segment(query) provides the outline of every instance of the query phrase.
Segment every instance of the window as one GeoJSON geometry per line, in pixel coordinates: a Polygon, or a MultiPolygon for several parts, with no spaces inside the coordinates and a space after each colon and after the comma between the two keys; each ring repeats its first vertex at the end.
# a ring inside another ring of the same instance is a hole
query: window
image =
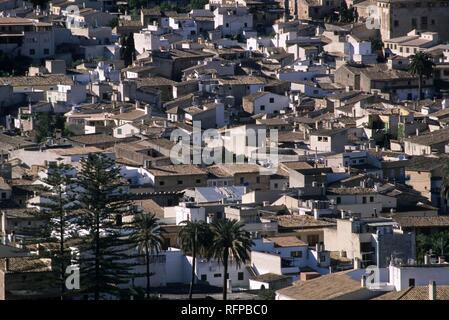
{"type": "Polygon", "coordinates": [[[398,27],[399,25],[399,21],[398,20],[394,20],[394,27],[398,27]]]}
{"type": "Polygon", "coordinates": [[[30,49],[29,52],[30,55],[35,55],[35,49],[30,49]]]}
{"type": "Polygon", "coordinates": [[[316,235],[307,235],[307,242],[309,245],[310,246],[315,246],[319,241],[319,235],[315,234],[316,235]]]}
{"type": "Polygon", "coordinates": [[[206,274],[202,274],[201,277],[201,281],[207,281],[207,275],[206,274]]]}
{"type": "Polygon", "coordinates": [[[160,181],[159,184],[161,186],[162,186],[166,183],[164,181],[160,181]]]}
{"type": "Polygon", "coordinates": [[[337,197],[336,200],[337,204],[341,204],[341,197],[337,197]]]}
{"type": "Polygon", "coordinates": [[[256,177],[256,183],[260,183],[260,177],[256,177]]]}
{"type": "Polygon", "coordinates": [[[274,183],[274,188],[277,189],[278,187],[278,183],[274,183]]]}
{"type": "Polygon", "coordinates": [[[199,184],[201,183],[201,179],[196,179],[196,183],[199,184]]]}
{"type": "Polygon", "coordinates": [[[239,281],[244,280],[244,273],[243,272],[239,272],[238,275],[238,280],[241,280],[239,281]]]}
{"type": "Polygon", "coordinates": [[[415,285],[415,279],[413,278],[409,278],[409,287],[414,287],[415,285]]]}
{"type": "Polygon", "coordinates": [[[370,196],[370,202],[374,202],[374,197],[372,196],[370,196]]]}
{"type": "Polygon", "coordinates": [[[274,98],[270,98],[269,101],[270,103],[274,103],[274,98]]]}
{"type": "Polygon", "coordinates": [[[240,184],[243,184],[244,183],[244,179],[242,176],[240,179],[240,184]]]}
{"type": "Polygon", "coordinates": [[[50,51],[49,53],[49,49],[45,48],[44,51],[44,55],[49,55],[50,51]]]}
{"type": "Polygon", "coordinates": [[[261,111],[265,111],[265,106],[263,105],[261,105],[260,108],[261,111]]]}
{"type": "Polygon", "coordinates": [[[248,26],[247,23],[244,23],[244,27],[247,27],[248,26]]]}
{"type": "Polygon", "coordinates": [[[225,23],[227,24],[224,26],[229,27],[229,23],[225,23]]]}
{"type": "Polygon", "coordinates": [[[362,201],[364,204],[367,203],[367,199],[368,198],[364,197],[363,196],[362,201]]]}
{"type": "Polygon", "coordinates": [[[117,129],[117,134],[120,135],[122,134],[122,129],[120,128],[117,129]]]}
{"type": "Polygon", "coordinates": [[[178,185],[182,185],[183,183],[183,181],[182,180],[178,180],[177,183],[178,185]]]}
{"type": "Polygon", "coordinates": [[[422,29],[426,29],[428,24],[428,18],[424,16],[425,17],[421,17],[421,27],[422,29]]]}
{"type": "Polygon", "coordinates": [[[412,18],[411,23],[412,27],[415,28],[417,27],[417,22],[416,18],[412,18]]]}
{"type": "Polygon", "coordinates": [[[7,193],[3,192],[2,191],[1,196],[2,199],[6,199],[6,194],[7,193]]]}
{"type": "Polygon", "coordinates": [[[214,273],[214,278],[218,278],[222,276],[221,273],[216,273],[215,275],[214,273]]]}
{"type": "Polygon", "coordinates": [[[327,142],[328,141],[328,137],[318,137],[318,141],[327,142]]]}
{"type": "Polygon", "coordinates": [[[291,251],[290,255],[292,256],[290,257],[297,258],[302,258],[302,251],[291,251]]]}

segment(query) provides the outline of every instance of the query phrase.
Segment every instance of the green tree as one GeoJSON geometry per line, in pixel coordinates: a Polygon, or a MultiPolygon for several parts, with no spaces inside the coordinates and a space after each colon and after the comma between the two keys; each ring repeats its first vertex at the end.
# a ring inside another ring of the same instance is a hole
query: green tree
{"type": "Polygon", "coordinates": [[[128,66],[132,64],[135,57],[135,47],[134,42],[133,33],[132,33],[127,36],[122,37],[121,40],[122,49],[121,52],[121,57],[124,61],[125,66],[128,66]]]}
{"type": "Polygon", "coordinates": [[[152,274],[150,273],[151,255],[155,253],[159,253],[162,249],[163,242],[161,224],[158,218],[153,214],[142,213],[136,216],[133,225],[134,232],[131,237],[131,241],[137,244],[139,252],[145,256],[146,274],[145,272],[146,280],[146,295],[148,299],[150,296],[150,278],[152,274]]]}
{"type": "Polygon", "coordinates": [[[190,0],[188,5],[188,9],[189,11],[193,9],[203,9],[204,7],[208,2],[208,0],[190,0]]]}
{"type": "Polygon", "coordinates": [[[48,4],[49,0],[29,0],[33,5],[35,7],[39,6],[42,10],[42,8],[46,8],[48,4]]]}
{"type": "Polygon", "coordinates": [[[184,221],[183,226],[179,232],[178,237],[178,241],[179,247],[185,252],[189,252],[192,256],[192,263],[191,278],[189,292],[189,299],[192,299],[193,289],[195,278],[196,259],[198,254],[205,256],[207,255],[207,246],[211,241],[212,236],[211,231],[208,224],[203,221],[194,222],[190,221],[184,221]]]}
{"type": "Polygon", "coordinates": [[[261,289],[258,294],[258,297],[262,300],[275,300],[275,290],[271,289],[261,289]]]}
{"type": "Polygon", "coordinates": [[[449,232],[435,232],[437,233],[427,234],[419,233],[416,237],[416,245],[417,257],[419,261],[424,261],[424,255],[431,252],[444,257],[449,257],[449,232]]]}
{"type": "Polygon", "coordinates": [[[434,64],[429,54],[423,52],[419,52],[412,56],[410,67],[410,71],[414,76],[418,76],[419,81],[418,85],[419,91],[418,89],[419,95],[418,100],[422,100],[422,87],[423,77],[428,77],[432,76],[434,64]]]}
{"type": "Polygon", "coordinates": [[[435,233],[431,234],[430,238],[430,242],[432,247],[432,252],[436,253],[440,256],[447,256],[449,253],[449,233],[447,232],[437,232],[439,233],[435,233]]]}
{"type": "Polygon", "coordinates": [[[229,258],[232,257],[233,261],[239,266],[245,263],[249,258],[249,250],[253,242],[252,241],[248,232],[243,229],[244,224],[236,220],[222,219],[211,224],[211,227],[213,238],[210,248],[209,256],[216,259],[223,264],[224,268],[223,279],[223,300],[227,300],[227,278],[229,258]]]}
{"type": "Polygon", "coordinates": [[[39,244],[46,244],[49,248],[45,255],[53,261],[53,269],[56,274],[56,279],[60,292],[60,299],[63,300],[66,294],[65,277],[66,267],[70,265],[70,259],[71,255],[67,243],[68,239],[74,240],[74,235],[71,221],[75,218],[74,211],[76,207],[73,201],[73,182],[72,173],[73,167],[65,164],[51,164],[48,169],[47,176],[43,181],[45,185],[41,195],[42,201],[36,204],[41,210],[38,216],[48,218],[48,222],[44,228],[38,230],[33,241],[39,244]]]}
{"type": "Polygon", "coordinates": [[[129,212],[130,202],[124,192],[125,186],[120,174],[120,168],[116,166],[113,160],[104,155],[90,154],[87,158],[80,160],[81,168],[78,173],[76,182],[79,189],[77,200],[80,204],[81,217],[77,221],[80,229],[84,229],[88,234],[83,236],[78,259],[80,268],[81,286],[80,292],[84,294],[92,294],[96,301],[107,295],[120,296],[122,292],[118,285],[128,283],[132,266],[129,262],[129,251],[131,247],[129,237],[124,236],[123,227],[121,222],[123,215],[129,212]]]}
{"type": "Polygon", "coordinates": [[[36,138],[37,142],[44,142],[48,137],[52,137],[56,129],[62,130],[60,131],[65,133],[65,117],[61,114],[56,114],[49,112],[42,112],[36,114],[35,118],[36,122],[36,138]]]}

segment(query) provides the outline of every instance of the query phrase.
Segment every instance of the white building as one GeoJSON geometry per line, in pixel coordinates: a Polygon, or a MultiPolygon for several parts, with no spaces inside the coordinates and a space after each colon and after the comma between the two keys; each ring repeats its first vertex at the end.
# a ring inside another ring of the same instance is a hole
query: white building
{"type": "Polygon", "coordinates": [[[437,285],[449,285],[449,264],[445,263],[439,264],[438,263],[423,265],[406,264],[396,265],[393,262],[389,267],[389,285],[393,286],[396,291],[400,291],[415,286],[426,286],[433,280],[437,285]]]}
{"type": "Polygon", "coordinates": [[[0,17],[0,30],[2,34],[2,40],[0,43],[0,50],[11,55],[16,56],[20,55],[29,57],[35,60],[39,60],[52,57],[55,52],[54,34],[52,24],[40,22],[35,20],[29,19],[10,17],[0,17]]]}
{"type": "Polygon", "coordinates": [[[428,49],[432,47],[437,45],[439,41],[438,33],[434,32],[426,32],[420,33],[415,30],[413,30],[405,36],[385,40],[385,46],[392,54],[404,57],[408,57],[417,53],[428,49]]]}
{"type": "Polygon", "coordinates": [[[131,137],[135,135],[140,133],[140,129],[133,124],[131,123],[126,123],[122,125],[114,128],[113,131],[113,136],[116,138],[124,138],[131,137]]]}
{"type": "Polygon", "coordinates": [[[323,47],[324,51],[331,53],[339,53],[344,54],[344,61],[352,61],[360,63],[371,64],[376,63],[377,56],[378,55],[372,52],[372,46],[370,41],[364,41],[359,39],[352,35],[342,35],[326,33],[326,36],[329,36],[333,41],[323,47]]]}
{"type": "Polygon", "coordinates": [[[179,205],[175,207],[176,219],[176,225],[180,225],[184,221],[193,221],[191,222],[200,221],[206,221],[206,215],[205,208],[196,206],[192,203],[180,203],[179,205]]]}
{"type": "Polygon", "coordinates": [[[63,104],[68,107],[82,103],[86,101],[86,87],[83,85],[74,84],[74,85],[59,85],[53,90],[48,90],[46,93],[47,97],[47,101],[53,103],[59,103],[63,104]]]}
{"type": "Polygon", "coordinates": [[[302,268],[311,268],[323,274],[327,274],[330,263],[330,257],[328,252],[321,250],[318,244],[318,250],[309,249],[308,244],[300,240],[294,236],[282,236],[280,237],[264,238],[254,240],[254,244],[251,250],[251,265],[254,271],[259,275],[270,273],[281,275],[286,275],[291,276],[293,280],[297,280],[302,268]]]}
{"type": "Polygon", "coordinates": [[[168,49],[170,45],[169,41],[161,36],[164,32],[164,29],[159,28],[161,27],[151,25],[144,29],[139,33],[134,33],[134,42],[136,51],[140,54],[144,53],[146,51],[159,50],[164,49],[168,49]]]}
{"type": "Polygon", "coordinates": [[[120,169],[120,175],[125,179],[132,185],[147,185],[151,183],[150,174],[145,168],[139,167],[121,166],[120,169]]]}
{"type": "Polygon", "coordinates": [[[318,65],[312,65],[309,61],[305,60],[307,61],[302,61],[297,63],[293,65],[282,69],[278,72],[277,76],[279,80],[288,81],[313,81],[317,76],[324,75],[328,73],[326,66],[318,65]]]}
{"type": "Polygon", "coordinates": [[[282,110],[288,109],[289,105],[289,97],[284,95],[275,94],[270,92],[256,92],[256,93],[243,97],[243,109],[247,112],[253,114],[265,113],[268,114],[278,114],[282,110]]]}
{"type": "Polygon", "coordinates": [[[216,8],[214,12],[214,25],[216,29],[221,28],[222,36],[231,35],[236,35],[243,32],[244,30],[253,29],[253,15],[249,13],[248,7],[236,6],[224,6],[216,8]]]}
{"type": "Polygon", "coordinates": [[[198,31],[198,28],[196,23],[193,18],[189,17],[181,16],[183,17],[170,17],[169,20],[169,26],[173,31],[173,32],[178,34],[182,36],[183,39],[187,39],[197,35],[198,31]]]}
{"type": "MultiPolygon", "coordinates": [[[[155,287],[166,286],[172,284],[189,284],[191,279],[192,263],[192,257],[184,255],[182,251],[171,247],[166,250],[151,256],[151,271],[153,274],[150,279],[150,286],[155,287]]],[[[223,287],[223,265],[215,260],[209,260],[197,257],[195,269],[196,282],[218,287],[223,287]]],[[[230,259],[228,266],[228,290],[232,290],[233,287],[248,288],[250,276],[244,264],[238,266],[230,259]]],[[[132,278],[128,284],[121,285],[125,287],[133,286],[146,288],[146,277],[141,274],[145,274],[146,267],[143,259],[138,259],[139,265],[133,267],[133,273],[136,273],[136,277],[132,278]]]]}

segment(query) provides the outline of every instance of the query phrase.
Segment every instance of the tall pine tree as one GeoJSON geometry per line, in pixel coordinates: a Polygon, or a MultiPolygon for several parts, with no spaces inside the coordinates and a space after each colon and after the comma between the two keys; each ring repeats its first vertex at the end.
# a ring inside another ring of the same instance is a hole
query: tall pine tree
{"type": "Polygon", "coordinates": [[[81,228],[86,230],[79,248],[78,261],[80,269],[80,281],[81,285],[80,292],[97,300],[106,298],[120,297],[123,291],[120,287],[121,284],[127,284],[130,276],[131,267],[128,254],[130,246],[129,237],[124,235],[121,220],[124,214],[128,213],[131,205],[124,192],[125,185],[120,175],[120,168],[116,166],[113,160],[103,155],[91,154],[81,161],[81,168],[77,175],[77,183],[79,187],[79,195],[77,199],[80,203],[82,214],[78,222],[81,228]]]}
{"type": "MultiPolygon", "coordinates": [[[[73,241],[76,233],[72,222],[75,216],[76,205],[73,201],[73,180],[74,168],[69,165],[63,164],[51,164],[47,171],[47,177],[43,179],[44,185],[43,192],[40,193],[41,201],[35,204],[40,209],[39,216],[48,218],[48,223],[42,228],[33,232],[35,235],[31,241],[40,246],[42,245],[48,249],[43,252],[42,257],[51,258],[54,272],[56,277],[50,281],[57,281],[57,286],[61,300],[67,295],[65,283],[66,269],[70,264],[71,253],[68,247],[68,241],[73,241]]],[[[52,282],[51,287],[56,286],[52,282]]]]}

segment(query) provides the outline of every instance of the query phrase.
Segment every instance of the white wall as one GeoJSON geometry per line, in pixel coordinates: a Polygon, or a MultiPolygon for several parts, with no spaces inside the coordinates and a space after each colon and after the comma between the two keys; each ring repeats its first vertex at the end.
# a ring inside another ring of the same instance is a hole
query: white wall
{"type": "Polygon", "coordinates": [[[440,285],[449,285],[449,265],[444,265],[440,266],[431,267],[433,266],[419,267],[402,267],[390,266],[389,269],[390,275],[390,279],[389,283],[394,286],[396,290],[406,290],[409,286],[409,279],[415,279],[415,286],[425,286],[429,284],[429,281],[435,281],[437,286],[440,285]]]}
{"type": "Polygon", "coordinates": [[[176,224],[178,225],[182,222],[187,220],[192,222],[197,221],[206,221],[206,217],[205,208],[203,207],[194,207],[190,208],[181,206],[177,206],[175,207],[176,213],[176,224]]]}

